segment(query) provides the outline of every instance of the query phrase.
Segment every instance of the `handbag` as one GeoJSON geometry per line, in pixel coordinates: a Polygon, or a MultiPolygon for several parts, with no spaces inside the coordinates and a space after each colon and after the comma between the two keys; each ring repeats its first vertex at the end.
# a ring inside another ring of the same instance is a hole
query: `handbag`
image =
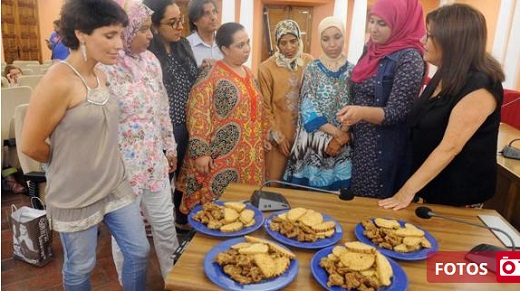
{"type": "Polygon", "coordinates": [[[49,222],[45,210],[39,210],[34,207],[34,199],[40,200],[34,196],[31,200],[32,207],[24,206],[18,208],[14,205],[11,205],[11,225],[13,236],[13,257],[17,259],[39,267],[41,267],[49,263],[53,256],[52,247],[52,234],[49,222]]]}

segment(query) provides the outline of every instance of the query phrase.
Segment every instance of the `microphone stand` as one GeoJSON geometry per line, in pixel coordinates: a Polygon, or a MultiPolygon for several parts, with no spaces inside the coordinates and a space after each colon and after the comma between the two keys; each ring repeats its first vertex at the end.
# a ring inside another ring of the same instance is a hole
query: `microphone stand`
{"type": "Polygon", "coordinates": [[[262,192],[263,187],[271,183],[277,183],[283,185],[310,190],[320,192],[332,194],[336,195],[342,200],[351,200],[355,197],[352,191],[348,189],[340,189],[339,191],[335,191],[318,188],[313,187],[304,185],[296,184],[288,182],[276,180],[268,180],[262,184],[258,191],[262,192]]]}
{"type": "Polygon", "coordinates": [[[435,216],[452,221],[467,224],[478,227],[488,229],[499,232],[503,234],[508,238],[511,243],[512,249],[512,251],[515,251],[516,247],[514,241],[510,235],[501,229],[495,227],[485,226],[470,222],[454,218],[443,216],[432,212],[428,213],[432,216],[435,216]]]}

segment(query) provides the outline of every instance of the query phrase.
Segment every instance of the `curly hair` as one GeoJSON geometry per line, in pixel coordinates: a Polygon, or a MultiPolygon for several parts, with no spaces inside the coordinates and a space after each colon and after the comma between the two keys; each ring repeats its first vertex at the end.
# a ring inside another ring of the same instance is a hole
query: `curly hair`
{"type": "Polygon", "coordinates": [[[63,44],[73,50],[79,49],[79,41],[75,34],[75,29],[90,35],[95,29],[106,26],[121,24],[125,27],[128,25],[128,18],[124,10],[113,0],[76,0],[72,1],[66,1],[61,10],[60,29],[63,44]]]}

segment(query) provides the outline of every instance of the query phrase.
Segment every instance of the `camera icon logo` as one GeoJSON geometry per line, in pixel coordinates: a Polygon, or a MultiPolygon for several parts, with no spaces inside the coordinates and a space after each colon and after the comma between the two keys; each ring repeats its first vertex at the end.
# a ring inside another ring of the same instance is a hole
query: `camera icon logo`
{"type": "Polygon", "coordinates": [[[520,283],[520,252],[497,252],[496,256],[497,270],[496,274],[497,282],[512,283],[520,283]]]}
{"type": "Polygon", "coordinates": [[[520,259],[509,259],[508,257],[504,256],[500,261],[500,267],[499,271],[501,276],[520,276],[520,259]]]}

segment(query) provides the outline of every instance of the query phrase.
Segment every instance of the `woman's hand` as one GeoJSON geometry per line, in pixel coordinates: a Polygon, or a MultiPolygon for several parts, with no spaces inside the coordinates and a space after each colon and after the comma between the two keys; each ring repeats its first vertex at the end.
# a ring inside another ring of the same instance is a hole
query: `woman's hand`
{"type": "Polygon", "coordinates": [[[273,146],[272,145],[270,141],[266,140],[264,140],[264,150],[267,152],[271,151],[273,146]]]}
{"type": "Polygon", "coordinates": [[[350,140],[350,136],[348,133],[341,130],[339,130],[333,135],[337,142],[342,146],[347,144],[350,140]]]}
{"type": "Polygon", "coordinates": [[[213,170],[213,161],[210,156],[201,156],[195,160],[195,168],[197,172],[203,176],[207,176],[209,173],[212,168],[213,170]]]}
{"type": "Polygon", "coordinates": [[[168,170],[170,173],[174,172],[177,168],[177,164],[178,160],[177,159],[176,152],[173,150],[167,150],[165,155],[168,161],[168,170]]]}
{"type": "Polygon", "coordinates": [[[338,119],[343,125],[350,126],[354,125],[362,120],[363,120],[363,116],[364,112],[362,106],[358,106],[348,105],[349,106],[344,106],[336,115],[338,119]]]}
{"type": "Polygon", "coordinates": [[[329,142],[326,149],[325,148],[325,153],[332,157],[336,156],[339,152],[343,145],[342,145],[334,138],[329,141],[329,142]]]}
{"type": "Polygon", "coordinates": [[[291,148],[290,144],[288,140],[284,138],[281,142],[278,143],[278,146],[281,153],[286,157],[288,157],[290,153],[291,148]]]}
{"type": "Polygon", "coordinates": [[[414,191],[407,190],[404,185],[393,197],[388,198],[378,201],[379,206],[384,207],[382,208],[389,209],[398,210],[406,208],[412,201],[415,195],[414,191]]]}

